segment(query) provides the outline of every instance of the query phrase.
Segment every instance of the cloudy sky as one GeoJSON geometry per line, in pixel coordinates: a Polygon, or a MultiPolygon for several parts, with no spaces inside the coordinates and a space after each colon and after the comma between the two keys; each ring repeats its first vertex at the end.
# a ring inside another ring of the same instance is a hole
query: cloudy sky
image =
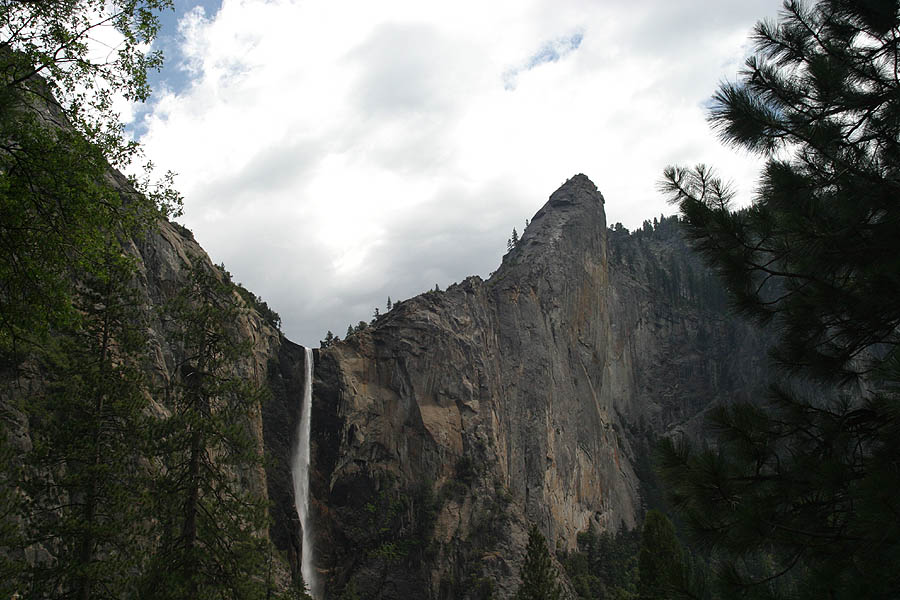
{"type": "Polygon", "coordinates": [[[708,163],[735,182],[747,201],[759,166],[754,158],[723,148],[706,126],[704,106],[719,81],[734,78],[748,51],[747,34],[758,19],[776,17],[781,0],[509,0],[433,2],[426,0],[175,0],[176,11],[165,16],[159,43],[167,55],[167,68],[154,79],[155,91],[150,103],[134,110],[130,127],[158,168],[177,171],[177,186],[186,199],[182,219],[211,256],[282,315],[286,336],[299,343],[316,346],[328,329],[343,337],[348,324],[370,319],[375,305],[383,310],[387,298],[404,299],[440,284],[441,289],[472,274],[487,276],[499,263],[513,226],[519,230],[566,178],[583,171],[605,195],[608,222],[635,228],[645,219],[674,212],[655,189],[665,165],[708,163]]]}

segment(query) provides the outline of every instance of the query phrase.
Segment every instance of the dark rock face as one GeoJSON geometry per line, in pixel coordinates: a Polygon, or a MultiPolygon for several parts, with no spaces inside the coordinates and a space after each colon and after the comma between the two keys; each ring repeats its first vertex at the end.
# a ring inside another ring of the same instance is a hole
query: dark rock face
{"type": "Polygon", "coordinates": [[[301,400],[305,384],[304,355],[303,347],[283,339],[276,356],[270,361],[267,378],[272,399],[262,405],[263,431],[266,453],[269,458],[266,470],[266,478],[271,504],[270,512],[272,521],[278,525],[271,528],[270,536],[274,544],[285,553],[293,573],[300,574],[301,538],[300,524],[294,501],[293,485],[291,469],[291,459],[296,441],[297,424],[300,420],[301,400]]]}
{"type": "Polygon", "coordinates": [[[607,229],[601,194],[585,175],[574,176],[552,195],[489,281],[474,276],[441,292],[429,292],[397,305],[368,329],[318,354],[314,385],[312,491],[316,513],[317,562],[329,599],[353,592],[372,598],[449,598],[512,597],[531,522],[540,526],[552,549],[574,550],[577,533],[591,526],[610,529],[635,526],[642,511],[641,479],[635,473],[649,436],[692,425],[710,401],[753,390],[763,374],[758,357],[761,341],[751,328],[725,314],[723,296],[711,276],[691,255],[670,221],[637,235],[607,229]]]}

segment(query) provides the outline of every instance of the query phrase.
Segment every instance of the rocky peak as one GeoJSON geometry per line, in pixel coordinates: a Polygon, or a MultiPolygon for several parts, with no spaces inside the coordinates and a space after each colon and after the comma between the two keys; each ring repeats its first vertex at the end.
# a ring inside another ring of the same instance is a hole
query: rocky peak
{"type": "Polygon", "coordinates": [[[570,178],[551,195],[549,201],[537,214],[536,219],[549,207],[582,206],[591,210],[600,210],[604,202],[604,198],[594,183],[585,174],[577,174],[570,178]]]}
{"type": "Polygon", "coordinates": [[[556,271],[558,275],[569,275],[573,256],[580,256],[590,262],[605,258],[605,239],[606,221],[604,209],[604,199],[594,183],[586,175],[578,174],[568,180],[550,196],[547,202],[536,212],[515,248],[504,256],[502,264],[494,276],[499,280],[511,275],[519,279],[532,279],[518,268],[515,273],[507,273],[503,270],[522,265],[534,275],[545,276],[551,271],[556,271]]]}

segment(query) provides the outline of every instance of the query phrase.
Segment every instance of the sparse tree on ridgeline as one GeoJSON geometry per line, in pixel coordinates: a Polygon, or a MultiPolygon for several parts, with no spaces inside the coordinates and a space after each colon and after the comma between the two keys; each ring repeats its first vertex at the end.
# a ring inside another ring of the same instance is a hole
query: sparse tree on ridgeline
{"type": "Polygon", "coordinates": [[[326,334],[324,339],[320,343],[320,348],[326,348],[332,345],[335,341],[335,336],[329,329],[326,334]]]}
{"type": "Polygon", "coordinates": [[[510,239],[508,239],[507,246],[508,251],[511,251],[518,244],[519,238],[518,234],[515,228],[513,228],[510,239]]]}
{"type": "Polygon", "coordinates": [[[680,509],[701,548],[714,551],[722,596],[767,597],[777,585],[797,598],[897,598],[900,591],[900,462],[900,101],[900,13],[896,0],[847,1],[829,0],[813,3],[788,2],[779,21],[758,23],[754,33],[755,52],[737,82],[723,84],[713,99],[711,122],[725,142],[766,158],[755,202],[745,210],[731,211],[731,191],[706,168],[667,168],[664,188],[679,205],[688,234],[710,265],[719,271],[738,311],[770,326],[778,337],[772,354],[781,374],[765,404],[723,406],[712,412],[712,426],[719,435],[718,449],[698,451],[669,439],[661,448],[662,467],[673,500],[680,509]]]}

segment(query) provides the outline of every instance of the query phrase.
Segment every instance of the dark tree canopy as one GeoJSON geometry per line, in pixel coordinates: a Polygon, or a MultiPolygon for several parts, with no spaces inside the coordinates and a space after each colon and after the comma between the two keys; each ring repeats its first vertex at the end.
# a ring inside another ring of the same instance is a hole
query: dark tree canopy
{"type": "Polygon", "coordinates": [[[543,536],[536,527],[532,526],[530,531],[525,560],[521,569],[521,583],[514,600],[559,600],[562,596],[562,591],[557,579],[557,573],[553,565],[543,536]]]}
{"type": "Polygon", "coordinates": [[[755,51],[736,82],[723,84],[714,97],[710,121],[724,142],[767,158],[753,204],[744,210],[732,211],[730,190],[707,167],[667,169],[663,187],[679,205],[690,237],[709,263],[722,275],[737,310],[770,326],[777,339],[771,353],[779,372],[769,398],[752,405],[721,407],[712,413],[712,425],[719,434],[719,449],[695,452],[684,444],[668,443],[662,449],[663,468],[675,500],[702,546],[716,552],[720,585],[749,596],[768,597],[778,589],[811,598],[897,597],[900,592],[900,502],[892,490],[900,489],[900,404],[897,391],[900,380],[900,158],[900,13],[897,0],[827,0],[815,3],[787,2],[778,22],[761,22],[754,30],[755,51]]]}
{"type": "Polygon", "coordinates": [[[180,198],[170,185],[171,173],[152,186],[149,179],[131,181],[140,193],[130,193],[110,176],[109,165],[124,167],[139,157],[139,146],[123,134],[123,126],[112,108],[117,95],[134,101],[148,98],[147,70],[160,67],[161,55],[157,52],[145,53],[143,46],[153,41],[158,29],[157,13],[171,4],[170,0],[71,0],[63,2],[28,2],[0,0],[0,259],[0,360],[17,362],[25,352],[44,343],[41,338],[50,328],[67,327],[79,317],[72,307],[71,281],[103,270],[98,258],[107,248],[109,236],[134,236],[153,224],[160,213],[178,213],[180,198]],[[100,30],[106,38],[119,40],[116,49],[96,52],[100,30]]]}
{"type": "Polygon", "coordinates": [[[665,515],[656,510],[650,510],[645,517],[641,535],[641,544],[638,561],[639,567],[639,595],[641,600],[665,600],[671,597],[671,592],[680,578],[684,562],[684,553],[677,538],[673,524],[665,515]]]}

